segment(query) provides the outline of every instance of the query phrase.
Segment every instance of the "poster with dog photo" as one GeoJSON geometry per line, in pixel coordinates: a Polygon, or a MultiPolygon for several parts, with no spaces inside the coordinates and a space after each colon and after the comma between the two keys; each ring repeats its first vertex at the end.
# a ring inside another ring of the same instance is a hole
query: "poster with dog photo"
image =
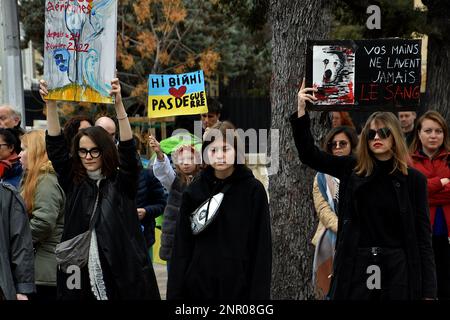
{"type": "Polygon", "coordinates": [[[318,100],[316,105],[353,105],[355,101],[354,85],[355,81],[355,49],[350,45],[337,44],[335,45],[314,45],[312,49],[312,87],[319,89],[315,95],[318,100]]]}

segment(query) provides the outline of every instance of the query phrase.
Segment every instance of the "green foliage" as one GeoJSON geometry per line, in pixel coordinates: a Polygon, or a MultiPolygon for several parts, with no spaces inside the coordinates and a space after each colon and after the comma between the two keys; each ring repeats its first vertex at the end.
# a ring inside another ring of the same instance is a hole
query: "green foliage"
{"type": "Polygon", "coordinates": [[[22,24],[25,31],[24,38],[22,45],[23,48],[27,46],[29,41],[32,40],[35,47],[42,55],[44,48],[44,43],[43,38],[45,27],[45,19],[44,14],[45,0],[21,0],[19,8],[19,19],[22,24]]]}

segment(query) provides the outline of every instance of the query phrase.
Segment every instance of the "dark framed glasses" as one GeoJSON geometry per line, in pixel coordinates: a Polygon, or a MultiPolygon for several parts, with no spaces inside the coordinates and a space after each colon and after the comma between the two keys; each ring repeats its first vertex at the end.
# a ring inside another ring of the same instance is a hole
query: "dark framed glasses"
{"type": "Polygon", "coordinates": [[[376,135],[378,134],[378,136],[380,139],[384,139],[388,138],[391,134],[390,128],[384,127],[383,128],[376,129],[378,130],[369,129],[368,134],[367,136],[368,140],[374,140],[376,135]]]}
{"type": "Polygon", "coordinates": [[[342,148],[346,148],[349,143],[349,142],[344,140],[340,140],[338,141],[330,141],[328,144],[328,146],[332,149],[337,149],[338,147],[342,149],[342,148]]]}
{"type": "Polygon", "coordinates": [[[78,154],[80,158],[86,158],[89,153],[91,157],[95,159],[96,158],[97,158],[101,155],[101,151],[99,148],[95,148],[89,149],[82,148],[78,149],[78,154]]]}

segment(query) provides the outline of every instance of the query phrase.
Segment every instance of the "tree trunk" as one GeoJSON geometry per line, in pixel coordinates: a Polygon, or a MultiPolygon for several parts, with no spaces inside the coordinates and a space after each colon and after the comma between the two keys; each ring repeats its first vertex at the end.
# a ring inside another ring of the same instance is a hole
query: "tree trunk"
{"type": "MultiPolygon", "coordinates": [[[[293,141],[291,129],[287,119],[296,110],[297,94],[304,72],[307,39],[322,39],[329,34],[331,16],[329,7],[333,1],[317,0],[304,0],[300,2],[287,0],[271,0],[269,12],[272,26],[272,68],[273,72],[271,88],[272,120],[272,129],[279,130],[280,137],[279,146],[279,157],[280,163],[278,172],[270,178],[271,211],[273,243],[273,259],[272,298],[277,299],[310,299],[314,297],[311,282],[312,269],[313,247],[310,242],[317,224],[312,199],[312,185],[315,172],[304,165],[298,160],[298,155],[293,141]]],[[[320,113],[311,112],[313,132],[316,138],[321,138],[328,129],[323,123],[319,123],[320,113]]]]}
{"type": "Polygon", "coordinates": [[[435,0],[433,1],[427,1],[428,7],[428,18],[429,22],[435,24],[435,28],[439,31],[439,35],[429,34],[427,65],[427,81],[425,105],[425,109],[437,110],[446,120],[447,125],[450,125],[450,46],[450,25],[448,15],[450,8],[450,2],[446,0],[435,0]]]}

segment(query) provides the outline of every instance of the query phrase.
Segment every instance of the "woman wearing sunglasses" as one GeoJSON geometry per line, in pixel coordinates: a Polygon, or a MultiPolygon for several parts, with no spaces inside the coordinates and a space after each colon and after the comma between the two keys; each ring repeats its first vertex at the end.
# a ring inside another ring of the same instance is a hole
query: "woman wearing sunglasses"
{"type": "Polygon", "coordinates": [[[428,180],[428,197],[431,222],[433,229],[433,246],[435,259],[438,288],[438,299],[450,299],[450,182],[450,142],[448,132],[448,128],[445,120],[437,111],[428,111],[418,120],[411,147],[412,159],[412,166],[424,174],[428,180]]]}
{"type": "Polygon", "coordinates": [[[290,118],[294,137],[301,161],[315,170],[329,174],[340,180],[338,214],[338,232],[331,287],[329,295],[331,299],[380,300],[436,299],[436,283],[435,266],[431,242],[431,230],[427,200],[427,187],[425,177],[417,171],[407,167],[408,153],[398,121],[393,114],[385,112],[375,112],[368,119],[361,133],[359,146],[355,156],[344,156],[338,157],[319,150],[315,145],[310,129],[310,120],[305,110],[306,100],[314,104],[316,88],[305,88],[303,84],[298,94],[298,111],[290,118]]]}
{"type": "MultiPolygon", "coordinates": [[[[160,299],[154,272],[148,256],[145,242],[136,212],[135,201],[139,174],[138,159],[130,125],[122,102],[119,79],[115,78],[111,83],[112,87],[111,93],[115,98],[115,109],[119,123],[120,141],[118,148],[105,130],[100,127],[91,127],[80,130],[74,138],[72,146],[74,150],[70,153],[59,123],[56,101],[47,100],[47,112],[48,130],[46,138],[48,156],[58,176],[59,183],[66,193],[65,222],[60,246],[92,229],[87,255],[87,263],[74,264],[75,268],[63,268],[60,262],[57,278],[57,290],[59,299],[105,300],[132,299],[160,299]],[[74,281],[78,275],[78,286],[74,281]]],[[[40,93],[43,98],[49,93],[45,81],[41,80],[40,93]]],[[[75,247],[85,257],[86,250],[75,247]]],[[[70,245],[67,250],[75,250],[70,245]]]]}
{"type": "MultiPolygon", "coordinates": [[[[330,282],[330,274],[332,274],[332,266],[334,255],[337,230],[338,223],[337,210],[339,199],[339,179],[324,173],[319,172],[314,179],[313,190],[313,196],[314,204],[319,221],[316,232],[311,242],[315,247],[313,267],[313,283],[315,290],[316,298],[321,300],[325,298],[329,290],[330,282]]],[[[356,131],[352,128],[344,126],[340,126],[332,129],[325,138],[323,145],[323,150],[336,156],[348,156],[354,153],[357,146],[358,140],[356,131]]]]}

